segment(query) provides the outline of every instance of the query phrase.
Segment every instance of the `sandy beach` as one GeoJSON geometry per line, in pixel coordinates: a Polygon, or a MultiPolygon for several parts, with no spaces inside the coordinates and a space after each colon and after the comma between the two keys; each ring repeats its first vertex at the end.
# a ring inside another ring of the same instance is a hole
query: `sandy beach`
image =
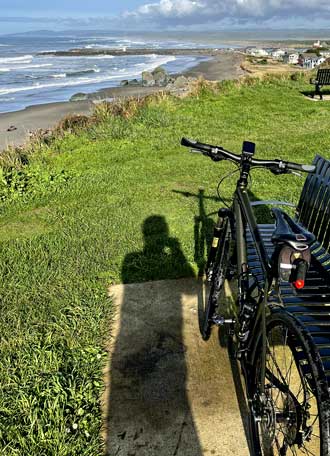
{"type": "MultiPolygon", "coordinates": [[[[30,106],[23,110],[14,112],[0,114],[0,151],[10,146],[18,146],[24,144],[29,137],[30,133],[38,129],[46,129],[54,127],[63,117],[72,114],[91,114],[95,101],[105,99],[129,97],[142,97],[155,92],[163,90],[158,87],[147,87],[138,86],[134,87],[118,87],[100,90],[96,92],[89,94],[87,101],[63,102],[30,106]]],[[[209,60],[201,63],[185,72],[185,76],[197,77],[201,76],[208,80],[213,81],[231,79],[236,79],[244,75],[244,71],[240,67],[244,55],[237,52],[224,52],[211,55],[209,60]]]]}

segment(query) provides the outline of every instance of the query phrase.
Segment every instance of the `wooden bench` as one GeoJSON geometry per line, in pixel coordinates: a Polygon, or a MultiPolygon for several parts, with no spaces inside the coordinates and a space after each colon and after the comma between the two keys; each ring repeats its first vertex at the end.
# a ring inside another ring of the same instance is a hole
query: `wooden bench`
{"type": "Polygon", "coordinates": [[[321,100],[323,100],[323,96],[321,91],[321,87],[328,85],[330,85],[330,68],[328,69],[319,69],[317,73],[317,75],[315,79],[310,79],[310,83],[315,85],[315,91],[312,95],[312,99],[317,94],[319,95],[321,100]]]}
{"type": "MultiPolygon", "coordinates": [[[[330,249],[330,161],[319,156],[315,156],[314,163],[316,167],[316,173],[308,175],[302,191],[297,209],[297,221],[310,231],[317,237],[311,248],[312,254],[312,262],[305,281],[305,287],[301,290],[294,290],[289,283],[281,283],[280,300],[287,310],[301,322],[312,337],[313,343],[321,358],[324,372],[330,388],[330,257],[329,253],[330,249]]],[[[251,272],[262,282],[263,274],[260,262],[251,234],[247,231],[246,236],[248,247],[248,261],[251,272]]],[[[259,228],[270,258],[274,248],[271,240],[271,236],[274,229],[274,224],[261,224],[259,228]]],[[[269,298],[274,304],[278,303],[278,297],[274,294],[269,298]]]]}

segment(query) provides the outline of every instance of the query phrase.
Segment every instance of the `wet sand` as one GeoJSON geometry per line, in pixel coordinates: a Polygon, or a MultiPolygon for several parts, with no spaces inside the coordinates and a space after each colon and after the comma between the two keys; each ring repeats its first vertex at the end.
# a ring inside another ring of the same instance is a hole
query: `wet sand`
{"type": "MultiPolygon", "coordinates": [[[[135,86],[129,87],[125,86],[105,89],[89,94],[86,101],[52,103],[27,107],[23,110],[9,113],[0,114],[0,151],[10,146],[17,146],[22,145],[28,140],[30,132],[40,129],[48,129],[53,127],[64,117],[71,114],[91,114],[96,100],[129,97],[142,97],[152,93],[164,90],[164,88],[135,86]]],[[[221,52],[185,72],[185,76],[197,77],[202,76],[206,79],[213,81],[231,79],[236,79],[244,75],[244,71],[239,67],[244,57],[240,52],[221,52]]]]}

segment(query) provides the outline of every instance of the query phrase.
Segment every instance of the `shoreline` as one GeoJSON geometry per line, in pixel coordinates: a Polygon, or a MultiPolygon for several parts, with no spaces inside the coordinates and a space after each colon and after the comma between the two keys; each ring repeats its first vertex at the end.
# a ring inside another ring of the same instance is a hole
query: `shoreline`
{"type": "MultiPolygon", "coordinates": [[[[87,100],[81,101],[67,101],[34,105],[29,106],[22,110],[5,113],[0,113],[0,152],[9,147],[14,147],[23,146],[29,139],[30,134],[39,129],[47,130],[52,128],[66,116],[74,114],[87,115],[91,115],[94,107],[96,103],[106,99],[134,97],[143,97],[153,93],[160,92],[165,89],[161,87],[125,86],[118,86],[99,90],[89,93],[87,100]],[[6,131],[12,127],[12,131],[6,131]]],[[[230,79],[237,79],[245,74],[240,66],[244,57],[240,52],[220,50],[214,54],[214,50],[210,49],[209,55],[201,54],[211,58],[209,60],[200,62],[195,66],[175,75],[176,77],[182,75],[195,78],[203,77],[207,80],[214,81],[218,81],[230,79]]]]}

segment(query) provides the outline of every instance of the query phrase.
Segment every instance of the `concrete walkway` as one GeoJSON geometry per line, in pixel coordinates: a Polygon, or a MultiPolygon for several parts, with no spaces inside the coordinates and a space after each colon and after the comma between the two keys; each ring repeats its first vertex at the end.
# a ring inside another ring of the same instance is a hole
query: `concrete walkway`
{"type": "Polygon", "coordinates": [[[200,283],[194,279],[151,282],[142,284],[119,285],[110,288],[110,294],[114,300],[116,313],[111,331],[110,362],[105,374],[106,386],[103,403],[106,424],[104,431],[107,444],[107,454],[111,456],[249,456],[248,446],[241,415],[245,404],[241,396],[241,408],[238,404],[240,377],[229,360],[227,349],[220,346],[217,329],[213,331],[211,339],[207,342],[202,341],[198,327],[198,302],[202,295],[200,283]]]}

